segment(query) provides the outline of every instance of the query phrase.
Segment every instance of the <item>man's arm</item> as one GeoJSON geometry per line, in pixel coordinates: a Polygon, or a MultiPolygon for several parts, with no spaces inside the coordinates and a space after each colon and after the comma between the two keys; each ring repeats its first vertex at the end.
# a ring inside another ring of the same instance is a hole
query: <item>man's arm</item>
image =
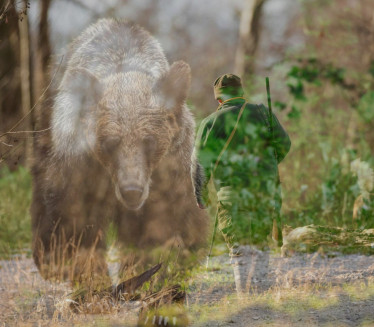
{"type": "Polygon", "coordinates": [[[275,149],[277,156],[277,160],[279,164],[285,157],[289,151],[291,146],[291,141],[288,134],[287,133],[281,125],[275,114],[273,112],[273,120],[272,118],[273,126],[273,136],[272,143],[275,149]]]}
{"type": "Polygon", "coordinates": [[[206,201],[207,181],[206,177],[205,170],[199,159],[201,155],[201,151],[203,150],[204,146],[204,139],[206,131],[206,126],[209,120],[207,117],[201,123],[198,130],[196,135],[194,151],[193,156],[193,161],[194,167],[192,167],[192,181],[194,188],[195,197],[199,208],[204,209],[207,205],[206,201]]]}
{"type": "Polygon", "coordinates": [[[196,161],[193,178],[193,182],[194,186],[196,200],[199,207],[199,208],[204,209],[205,205],[203,199],[203,192],[205,184],[205,177],[204,170],[200,163],[196,161]]]}

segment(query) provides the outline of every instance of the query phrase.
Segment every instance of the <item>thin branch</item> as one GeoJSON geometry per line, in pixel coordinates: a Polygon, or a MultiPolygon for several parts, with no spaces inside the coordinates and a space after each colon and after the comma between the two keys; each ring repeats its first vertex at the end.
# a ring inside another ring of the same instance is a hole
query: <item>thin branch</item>
{"type": "Polygon", "coordinates": [[[17,145],[14,149],[13,147],[7,150],[4,154],[0,154],[0,162],[1,164],[4,160],[5,158],[6,160],[6,155],[13,150],[14,150],[20,147],[22,145],[21,144],[17,145]]]}
{"type": "Polygon", "coordinates": [[[9,134],[23,122],[34,110],[44,96],[47,91],[50,87],[60,68],[61,67],[64,56],[63,55],[58,66],[50,82],[43,92],[34,105],[29,111],[29,112],[22,117],[9,131],[4,133],[0,135],[0,138],[8,134],[9,134]]]}
{"type": "Polygon", "coordinates": [[[51,129],[51,127],[48,127],[48,128],[40,130],[34,131],[10,131],[5,133],[1,135],[0,136],[0,137],[11,134],[28,133],[41,133],[47,131],[51,129]]]}
{"type": "Polygon", "coordinates": [[[8,0],[8,1],[1,10],[0,15],[0,23],[4,18],[4,16],[5,18],[7,14],[10,9],[10,0],[8,0]]]}
{"type": "Polygon", "coordinates": [[[30,7],[30,3],[28,0],[26,3],[26,8],[20,11],[18,9],[18,5],[23,2],[22,0],[13,4],[12,5],[10,0],[8,0],[6,4],[1,8],[0,9],[0,23],[5,19],[6,21],[8,15],[12,8],[14,9],[17,14],[17,10],[18,12],[18,19],[22,21],[24,15],[27,15],[27,11],[30,7]]]}
{"type": "Polygon", "coordinates": [[[0,144],[2,144],[9,147],[13,147],[13,145],[5,143],[6,142],[0,141],[0,144]]]}

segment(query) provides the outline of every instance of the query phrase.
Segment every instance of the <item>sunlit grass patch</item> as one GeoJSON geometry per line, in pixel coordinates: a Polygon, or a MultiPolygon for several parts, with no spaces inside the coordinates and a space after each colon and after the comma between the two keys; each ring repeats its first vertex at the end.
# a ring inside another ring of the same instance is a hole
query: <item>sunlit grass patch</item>
{"type": "Polygon", "coordinates": [[[295,288],[286,290],[286,289],[275,290],[266,294],[264,303],[274,310],[286,313],[292,316],[297,316],[311,310],[319,310],[328,308],[330,306],[334,306],[338,304],[339,300],[333,293],[329,293],[332,289],[319,290],[313,286],[310,286],[309,289],[305,289],[295,288]]]}
{"type": "Polygon", "coordinates": [[[360,327],[372,327],[374,325],[374,321],[373,320],[365,319],[362,323],[361,321],[360,327]]]}
{"type": "Polygon", "coordinates": [[[206,303],[204,304],[198,303],[191,305],[189,309],[192,315],[197,326],[202,326],[209,321],[223,321],[227,320],[230,316],[234,315],[242,309],[246,307],[246,303],[238,300],[236,294],[226,296],[222,297],[219,301],[213,304],[211,303],[206,303]]]}
{"type": "Polygon", "coordinates": [[[364,301],[374,297],[374,285],[373,281],[368,282],[360,281],[362,282],[352,283],[347,283],[342,286],[344,293],[349,296],[351,300],[360,301],[364,301]]]}
{"type": "MultiPolygon", "coordinates": [[[[238,297],[235,292],[231,294],[223,296],[219,301],[212,303],[198,303],[194,304],[189,308],[197,326],[204,326],[209,322],[215,321],[226,322],[228,326],[231,321],[236,321],[245,314],[248,321],[252,319],[256,321],[256,326],[269,325],[273,324],[277,326],[281,323],[285,326],[297,326],[300,321],[306,322],[311,317],[322,315],[325,316],[327,312],[342,311],[351,302],[354,306],[356,301],[364,301],[370,299],[373,295],[373,284],[369,285],[362,283],[349,283],[344,286],[323,284],[294,285],[292,288],[284,288],[278,285],[264,292],[253,292],[244,297],[238,297]],[[367,285],[367,292],[362,293],[365,287],[367,285]],[[348,300],[346,295],[350,295],[348,300]]],[[[340,324],[330,324],[326,321],[326,326],[345,326],[344,323],[340,324]]],[[[361,326],[371,326],[369,321],[364,321],[361,326]]]]}
{"type": "Polygon", "coordinates": [[[31,220],[29,211],[31,200],[31,177],[28,171],[25,168],[21,167],[16,172],[11,172],[5,168],[0,169],[0,257],[6,257],[12,254],[16,253],[25,249],[29,249],[31,245],[31,220]]]}

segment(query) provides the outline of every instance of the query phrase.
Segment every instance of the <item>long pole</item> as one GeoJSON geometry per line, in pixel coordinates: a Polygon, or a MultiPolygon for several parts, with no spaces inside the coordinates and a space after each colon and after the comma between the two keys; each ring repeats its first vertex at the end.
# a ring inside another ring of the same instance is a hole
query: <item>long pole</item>
{"type": "MultiPolygon", "coordinates": [[[[271,101],[270,88],[269,78],[267,76],[266,78],[266,84],[267,96],[269,112],[270,134],[271,132],[271,143],[273,147],[274,145],[274,140],[273,121],[273,117],[271,101]]],[[[281,223],[279,220],[279,226],[278,226],[277,219],[274,219],[274,215],[273,217],[272,236],[273,240],[279,242],[279,238],[278,227],[280,228],[281,228],[281,223]]],[[[277,170],[277,182],[279,185],[280,181],[280,178],[278,168],[277,170]]],[[[274,146],[274,153],[276,161],[278,163],[277,152],[274,146]]],[[[280,218],[279,217],[275,211],[275,207],[273,208],[275,215],[278,216],[278,220],[280,218]]]]}
{"type": "Polygon", "coordinates": [[[269,119],[271,135],[272,141],[273,139],[273,123],[272,106],[271,102],[270,87],[269,79],[270,78],[266,77],[266,84],[267,96],[269,112],[269,119]]]}

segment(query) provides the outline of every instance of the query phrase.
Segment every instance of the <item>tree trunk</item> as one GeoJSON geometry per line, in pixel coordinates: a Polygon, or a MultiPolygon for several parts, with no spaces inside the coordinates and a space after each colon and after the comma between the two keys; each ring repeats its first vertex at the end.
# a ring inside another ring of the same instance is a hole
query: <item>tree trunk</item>
{"type": "MultiPolygon", "coordinates": [[[[18,20],[20,39],[20,71],[21,93],[22,108],[21,109],[22,116],[23,118],[22,129],[26,131],[30,131],[32,130],[31,103],[30,75],[30,57],[29,34],[29,24],[28,17],[26,14],[23,18],[18,20]]],[[[30,167],[30,161],[32,150],[32,144],[31,139],[27,136],[32,134],[25,134],[25,144],[24,163],[26,167],[30,167]]],[[[24,3],[24,10],[27,10],[27,0],[24,3]]]]}
{"type": "MultiPolygon", "coordinates": [[[[49,117],[47,113],[42,111],[41,101],[39,100],[49,83],[49,66],[51,54],[51,50],[49,34],[48,14],[51,0],[41,0],[40,18],[39,22],[37,40],[37,44],[35,52],[33,77],[33,102],[37,103],[35,110],[35,129],[38,130],[47,128],[49,124],[49,117]]],[[[45,99],[49,94],[44,94],[45,99]]]]}
{"type": "Polygon", "coordinates": [[[239,30],[239,34],[238,45],[235,58],[235,73],[243,78],[253,72],[253,58],[257,47],[259,36],[259,26],[263,3],[264,5],[265,0],[246,0],[242,11],[239,30]]]}
{"type": "MultiPolygon", "coordinates": [[[[21,93],[19,68],[20,60],[19,35],[18,14],[14,6],[16,0],[10,0],[1,5],[0,20],[0,58],[2,59],[0,62],[0,135],[8,131],[18,122],[21,117],[21,93]]],[[[6,164],[11,170],[16,169],[17,165],[22,161],[24,151],[23,144],[14,136],[5,135],[0,138],[0,164],[6,164]]]]}

